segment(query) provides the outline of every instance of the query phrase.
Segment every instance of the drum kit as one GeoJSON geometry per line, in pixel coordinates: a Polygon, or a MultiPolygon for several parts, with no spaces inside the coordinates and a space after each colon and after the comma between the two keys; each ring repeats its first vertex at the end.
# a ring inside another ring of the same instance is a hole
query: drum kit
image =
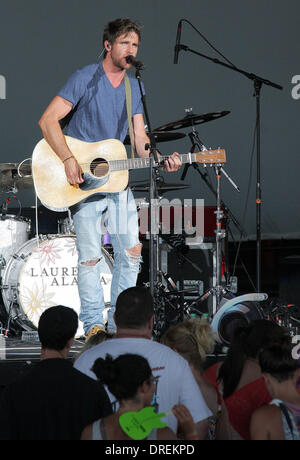
{"type": "MultiPolygon", "coordinates": [[[[8,336],[11,328],[18,327],[26,331],[32,331],[37,329],[39,319],[44,310],[55,305],[63,305],[73,307],[79,314],[80,308],[80,301],[78,292],[77,273],[78,256],[76,248],[76,236],[71,218],[58,220],[58,233],[50,235],[43,234],[34,236],[31,231],[31,221],[21,215],[21,204],[17,197],[17,191],[34,187],[31,171],[31,165],[22,164],[10,163],[0,164],[0,193],[5,194],[9,197],[4,200],[0,214],[0,229],[1,233],[0,248],[0,271],[1,279],[0,288],[2,296],[3,305],[0,309],[0,334],[8,336]],[[19,202],[19,211],[18,215],[8,214],[8,206],[13,199],[19,202]]],[[[225,116],[231,112],[226,111],[201,115],[194,115],[191,110],[187,110],[184,118],[157,128],[154,132],[157,143],[172,141],[186,137],[186,133],[174,132],[178,129],[192,127],[193,131],[190,136],[202,151],[207,149],[201,142],[195,129],[196,125],[212,121],[225,116]]],[[[103,286],[105,302],[109,309],[110,297],[110,290],[113,268],[113,256],[104,243],[108,242],[107,237],[103,242],[103,253],[101,275],[101,281],[103,286]]],[[[174,183],[166,183],[160,178],[157,184],[159,195],[172,191],[187,189],[190,185],[174,183]]],[[[149,192],[149,184],[145,182],[132,183],[132,191],[137,192],[149,192]]],[[[221,283],[219,279],[211,292],[214,296],[220,296],[221,283]]],[[[219,221],[223,218],[220,206],[216,216],[219,221]]],[[[221,234],[216,233],[216,240],[225,238],[223,229],[221,234]]],[[[76,336],[83,336],[83,328],[81,323],[76,336]]],[[[128,136],[123,143],[128,144],[130,141],[128,136]]],[[[147,206],[147,199],[143,205],[147,206]]]]}

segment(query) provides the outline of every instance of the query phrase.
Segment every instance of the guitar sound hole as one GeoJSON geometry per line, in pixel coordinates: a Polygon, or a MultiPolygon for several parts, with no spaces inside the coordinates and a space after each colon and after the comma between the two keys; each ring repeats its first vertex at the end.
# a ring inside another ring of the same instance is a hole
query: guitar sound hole
{"type": "Polygon", "coordinates": [[[90,169],[92,174],[97,177],[101,177],[105,176],[108,172],[109,170],[109,166],[106,160],[101,158],[98,158],[92,161],[90,169]]]}

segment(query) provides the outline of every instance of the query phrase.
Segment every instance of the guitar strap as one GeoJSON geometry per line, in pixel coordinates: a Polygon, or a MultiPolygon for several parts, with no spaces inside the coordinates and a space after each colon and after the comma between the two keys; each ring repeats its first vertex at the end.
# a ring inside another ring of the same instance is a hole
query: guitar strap
{"type": "Polygon", "coordinates": [[[130,80],[127,74],[125,74],[125,87],[126,101],[127,113],[128,119],[129,131],[131,146],[131,157],[133,158],[135,157],[134,142],[134,137],[132,119],[132,97],[130,80]]]}

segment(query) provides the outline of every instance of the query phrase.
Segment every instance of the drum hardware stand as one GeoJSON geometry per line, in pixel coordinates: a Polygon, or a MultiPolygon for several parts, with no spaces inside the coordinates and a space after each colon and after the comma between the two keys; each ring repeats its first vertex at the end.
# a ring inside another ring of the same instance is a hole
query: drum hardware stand
{"type": "MultiPolygon", "coordinates": [[[[212,312],[210,312],[210,316],[214,316],[220,307],[221,299],[227,291],[227,287],[222,284],[222,241],[227,237],[227,233],[225,229],[222,229],[222,222],[224,218],[224,212],[222,208],[221,199],[221,178],[222,172],[227,179],[227,174],[228,173],[224,174],[224,170],[221,164],[219,164],[214,167],[215,171],[217,180],[217,210],[215,211],[216,217],[216,228],[215,232],[216,236],[216,274],[215,285],[211,288],[199,299],[194,302],[191,306],[192,308],[209,298],[210,295],[214,295],[215,301],[212,312]]],[[[235,183],[235,190],[239,190],[235,183]]],[[[230,179],[230,183],[233,183],[232,179],[230,179]]]]}
{"type": "Polygon", "coordinates": [[[2,204],[1,208],[1,212],[0,217],[1,215],[1,220],[5,220],[8,210],[8,206],[11,202],[11,200],[12,198],[16,200],[18,202],[19,208],[18,213],[16,217],[19,218],[21,215],[22,210],[22,206],[20,201],[17,197],[16,195],[18,191],[18,189],[14,187],[12,187],[12,189],[4,193],[9,194],[14,194],[5,199],[5,200],[2,204]]]}
{"type": "MultiPolygon", "coordinates": [[[[10,330],[10,325],[12,318],[12,309],[14,302],[14,300],[13,299],[10,303],[8,314],[7,325],[6,323],[6,328],[2,329],[3,332],[4,330],[4,334],[5,338],[9,338],[8,337],[10,330]]],[[[4,286],[3,288],[5,288],[4,286]]]]}
{"type": "MultiPolygon", "coordinates": [[[[204,169],[204,172],[202,172],[200,167],[199,167],[198,163],[192,163],[192,165],[188,164],[185,165],[185,168],[181,178],[181,180],[184,180],[190,166],[193,166],[196,171],[197,171],[217,200],[217,192],[212,184],[210,183],[209,178],[207,171],[207,165],[203,165],[204,169]]],[[[233,223],[239,232],[242,236],[246,236],[247,234],[237,219],[233,214],[226,204],[221,200],[221,205],[225,212],[225,213],[233,223]]],[[[189,135],[192,145],[191,151],[196,148],[200,150],[200,151],[204,151],[208,150],[206,146],[201,142],[199,135],[193,126],[193,131],[189,135]]],[[[238,187],[222,167],[222,171],[229,181],[237,191],[241,191],[238,187]]]]}
{"type": "MultiPolygon", "coordinates": [[[[0,326],[0,336],[7,338],[8,336],[9,330],[10,318],[8,318],[8,321],[6,329],[5,327],[4,329],[3,324],[1,321],[0,326]]],[[[6,264],[5,258],[1,255],[0,256],[0,272],[5,268],[6,264]]],[[[2,284],[3,282],[2,274],[1,273],[0,282],[1,280],[0,287],[1,292],[4,290],[2,289],[8,288],[2,284]]],[[[10,308],[11,310],[11,305],[10,308]]]]}
{"type": "MultiPolygon", "coordinates": [[[[6,285],[1,284],[1,290],[10,290],[12,291],[11,300],[10,300],[7,314],[8,318],[7,319],[6,328],[2,330],[4,330],[4,334],[7,339],[10,332],[11,326],[11,322],[13,322],[17,321],[20,317],[20,315],[16,314],[17,315],[13,315],[13,309],[14,305],[18,303],[18,301],[16,291],[18,287],[19,286],[14,284],[8,285],[10,284],[6,285]]],[[[16,254],[12,256],[13,258],[17,259],[16,254]]]]}
{"type": "Polygon", "coordinates": [[[149,198],[149,207],[150,217],[149,221],[150,229],[149,260],[149,288],[154,301],[155,314],[153,330],[154,337],[158,339],[166,323],[166,317],[165,312],[167,303],[171,308],[175,308],[164,295],[164,289],[160,267],[159,219],[160,215],[159,197],[157,185],[159,181],[159,162],[156,145],[155,137],[152,130],[145,97],[142,86],[142,81],[140,72],[142,68],[136,68],[136,77],[138,81],[146,122],[148,129],[148,135],[151,143],[145,145],[145,150],[149,152],[149,181],[150,185],[149,198]]]}
{"type": "MultiPolygon", "coordinates": [[[[190,307],[192,308],[206,300],[211,295],[213,295],[215,299],[213,311],[209,313],[213,316],[219,308],[222,297],[226,291],[225,287],[222,284],[222,242],[227,236],[227,231],[222,228],[222,222],[225,218],[225,215],[230,217],[235,225],[244,235],[245,233],[238,221],[229,209],[221,199],[221,174],[223,174],[231,184],[237,192],[241,192],[239,188],[224,169],[222,164],[216,165],[214,166],[217,180],[217,187],[216,191],[211,183],[210,183],[206,169],[207,165],[203,165],[205,172],[202,172],[197,163],[192,164],[214,195],[217,201],[216,220],[216,228],[215,232],[216,236],[216,278],[215,285],[209,290],[199,299],[194,302],[190,307]]],[[[189,136],[192,143],[191,153],[197,148],[201,151],[205,151],[208,150],[199,137],[200,136],[193,125],[193,129],[189,136]]],[[[187,164],[181,178],[181,181],[185,179],[188,169],[191,165],[187,164]]],[[[228,280],[226,280],[226,287],[228,284],[228,280]]],[[[193,111],[190,108],[188,112],[193,111]]]]}
{"type": "MultiPolygon", "coordinates": [[[[20,327],[24,329],[22,330],[32,330],[31,326],[29,329],[25,328],[25,323],[27,319],[25,315],[24,314],[20,314],[16,312],[14,314],[14,305],[18,305],[18,300],[16,292],[17,286],[18,285],[4,285],[3,284],[2,289],[9,289],[14,290],[14,291],[11,297],[12,299],[9,304],[8,312],[7,315],[8,315],[6,327],[4,330],[4,334],[7,339],[11,329],[11,323],[15,324],[17,327],[18,332],[20,328],[20,327]],[[17,320],[21,320],[24,324],[19,324],[17,320]]],[[[12,326],[14,333],[16,332],[14,326],[12,326]]]]}
{"type": "MultiPolygon", "coordinates": [[[[223,203],[221,199],[221,177],[222,173],[232,185],[236,191],[240,192],[239,188],[224,169],[222,164],[218,164],[214,166],[217,182],[217,188],[216,192],[208,181],[207,177],[207,173],[203,174],[197,164],[196,167],[197,170],[208,185],[215,195],[217,200],[217,208],[215,212],[216,216],[216,228],[215,232],[216,236],[216,276],[215,285],[206,292],[202,297],[191,304],[190,308],[193,308],[197,305],[208,299],[209,295],[213,295],[215,299],[213,310],[210,314],[212,316],[218,311],[222,297],[225,293],[226,289],[222,284],[222,241],[227,237],[227,233],[225,229],[222,229],[222,221],[224,220],[225,216],[223,209],[223,203]]],[[[194,151],[196,146],[202,151],[207,149],[199,138],[197,131],[193,127],[193,132],[189,134],[190,138],[193,142],[192,148],[194,151]]],[[[187,170],[183,173],[183,178],[185,177],[187,170]]]]}
{"type": "Polygon", "coordinates": [[[155,306],[161,294],[161,279],[159,279],[160,272],[159,267],[159,199],[157,185],[159,174],[158,167],[159,169],[159,162],[157,152],[155,137],[152,130],[145,97],[142,86],[141,72],[142,68],[138,66],[136,69],[136,77],[138,81],[146,122],[148,129],[148,135],[151,143],[145,145],[145,150],[149,150],[149,179],[150,187],[149,198],[150,220],[150,234],[149,257],[149,272],[150,292],[153,297],[155,306]]]}
{"type": "MultiPolygon", "coordinates": [[[[283,90],[283,87],[271,81],[236,67],[235,65],[223,62],[218,59],[208,56],[194,50],[183,44],[177,44],[177,50],[178,52],[182,50],[192,53],[205,59],[239,73],[243,75],[252,81],[254,85],[254,96],[256,99],[256,116],[257,138],[257,170],[256,193],[256,289],[257,293],[261,293],[261,230],[262,192],[261,167],[261,110],[261,89],[264,84],[279,90],[283,90]]],[[[189,21],[183,20],[187,22],[199,33],[199,32],[189,21]]]]}
{"type": "MultiPolygon", "coordinates": [[[[159,340],[162,334],[170,325],[177,324],[178,322],[183,320],[183,311],[177,298],[181,295],[170,275],[162,270],[162,241],[163,237],[159,231],[156,231],[157,235],[157,245],[155,251],[155,266],[156,280],[154,293],[153,297],[155,310],[153,330],[153,337],[157,340],[159,340]],[[176,298],[173,300],[172,296],[176,298]]],[[[150,289],[150,281],[144,285],[150,289]]],[[[160,230],[160,224],[158,221],[157,225],[157,229],[160,230]]]]}
{"type": "MultiPolygon", "coordinates": [[[[157,286],[157,296],[155,299],[155,315],[153,329],[153,337],[157,340],[159,340],[166,329],[172,325],[174,325],[183,320],[181,310],[176,302],[172,301],[171,296],[173,295],[178,298],[179,294],[174,291],[170,291],[160,282],[157,286]]],[[[168,274],[162,274],[162,277],[167,280],[168,274]]]]}
{"type": "Polygon", "coordinates": [[[5,202],[4,201],[1,207],[1,220],[4,220],[7,214],[8,208],[8,203],[6,199],[5,202]]]}
{"type": "MultiPolygon", "coordinates": [[[[2,254],[0,254],[0,271],[5,268],[6,265],[6,261],[2,254]]],[[[1,280],[2,282],[2,279],[1,280]]]]}
{"type": "MultiPolygon", "coordinates": [[[[161,235],[161,237],[167,244],[170,247],[175,251],[178,259],[179,269],[180,274],[179,279],[179,291],[173,281],[173,285],[173,295],[175,295],[177,290],[177,296],[180,296],[180,307],[182,319],[185,313],[184,308],[185,310],[184,294],[191,291],[188,289],[184,290],[184,273],[183,269],[186,262],[192,266],[202,277],[204,271],[194,262],[187,256],[189,250],[188,246],[184,244],[180,246],[177,245],[172,242],[172,235],[161,235]]],[[[169,278],[169,274],[163,273],[164,278],[169,278]]],[[[167,282],[170,282],[170,279],[167,279],[167,282]]],[[[186,238],[183,236],[184,240],[186,238]]],[[[171,278],[171,283],[173,280],[171,278]]]]}

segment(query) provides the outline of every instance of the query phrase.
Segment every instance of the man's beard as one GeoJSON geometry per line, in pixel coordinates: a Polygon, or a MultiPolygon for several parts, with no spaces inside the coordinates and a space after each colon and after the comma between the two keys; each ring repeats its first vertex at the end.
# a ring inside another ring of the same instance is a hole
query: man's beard
{"type": "Polygon", "coordinates": [[[121,61],[123,60],[119,59],[115,59],[112,55],[111,57],[112,61],[115,67],[117,67],[121,70],[123,70],[121,71],[125,70],[125,68],[121,61]]]}

